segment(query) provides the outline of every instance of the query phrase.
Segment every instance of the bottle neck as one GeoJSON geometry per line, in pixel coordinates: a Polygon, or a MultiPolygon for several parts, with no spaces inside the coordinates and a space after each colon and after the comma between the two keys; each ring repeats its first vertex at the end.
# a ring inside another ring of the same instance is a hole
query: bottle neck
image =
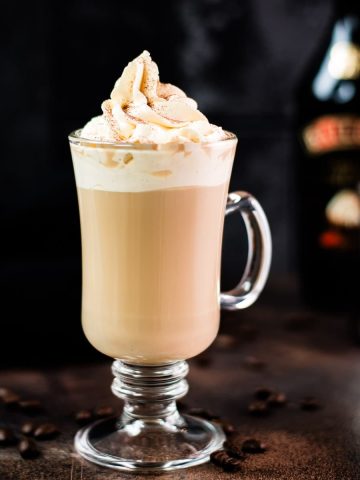
{"type": "Polygon", "coordinates": [[[359,6],[353,7],[350,3],[347,7],[346,1],[344,5],[339,4],[335,11],[335,16],[334,20],[335,24],[335,29],[342,30],[346,36],[347,40],[360,45],[360,0],[359,2],[359,6]]]}
{"type": "Polygon", "coordinates": [[[339,88],[339,82],[346,81],[357,81],[360,76],[360,17],[350,13],[350,3],[347,9],[346,2],[341,7],[343,15],[336,17],[329,45],[321,66],[312,83],[312,89],[315,97],[322,101],[332,101],[338,104],[342,104],[349,103],[354,97],[356,93],[355,87],[346,86],[343,88],[339,88]]]}

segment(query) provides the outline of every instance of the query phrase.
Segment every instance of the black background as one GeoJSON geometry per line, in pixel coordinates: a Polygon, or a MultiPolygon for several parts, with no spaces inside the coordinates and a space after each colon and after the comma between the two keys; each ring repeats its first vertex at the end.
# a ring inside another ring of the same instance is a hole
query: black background
{"type": "MultiPolygon", "coordinates": [[[[5,363],[82,359],[95,354],[82,336],[80,323],[81,272],[80,253],[80,234],[75,185],[67,139],[68,132],[84,125],[91,117],[100,114],[100,103],[108,97],[114,83],[127,63],[147,48],[159,66],[161,79],[179,86],[198,101],[199,107],[211,121],[235,132],[239,140],[231,187],[251,191],[262,203],[271,224],[274,246],[273,275],[283,275],[296,270],[294,222],[293,143],[294,94],[305,70],[327,30],[334,7],[330,0],[185,0],[163,1],[75,0],[66,2],[38,0],[31,2],[3,2],[0,15],[1,61],[0,89],[1,95],[1,157],[2,165],[0,207],[2,239],[0,273],[2,331],[0,360],[5,363]]],[[[232,221],[226,225],[225,237],[223,285],[228,288],[238,277],[241,261],[236,259],[242,246],[238,239],[240,228],[232,221]]]]}

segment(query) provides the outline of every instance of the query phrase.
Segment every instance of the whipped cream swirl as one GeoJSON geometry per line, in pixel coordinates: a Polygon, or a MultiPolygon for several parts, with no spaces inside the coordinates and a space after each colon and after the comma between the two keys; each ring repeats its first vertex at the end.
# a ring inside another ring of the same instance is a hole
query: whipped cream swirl
{"type": "Polygon", "coordinates": [[[220,127],[210,124],[206,117],[198,110],[196,102],[190,98],[178,87],[160,82],[158,68],[151,58],[149,52],[145,51],[128,64],[121,76],[116,82],[109,99],[102,103],[103,115],[95,117],[88,122],[82,131],[82,138],[101,141],[140,143],[152,143],[187,142],[206,143],[220,140],[227,137],[226,132],[220,127]]]}

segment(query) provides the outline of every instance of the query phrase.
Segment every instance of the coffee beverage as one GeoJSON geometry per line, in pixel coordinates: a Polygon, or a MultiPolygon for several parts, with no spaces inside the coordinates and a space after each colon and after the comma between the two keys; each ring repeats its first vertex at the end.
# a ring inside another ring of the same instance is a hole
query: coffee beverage
{"type": "MultiPolygon", "coordinates": [[[[199,411],[180,416],[174,400],[184,396],[189,388],[185,379],[188,369],[185,359],[198,355],[210,345],[218,331],[220,306],[229,310],[245,308],[255,302],[265,283],[270,266],[271,244],[269,227],[260,205],[249,193],[240,191],[227,194],[237,140],[235,136],[210,123],[198,109],[196,102],[177,87],[160,82],[157,66],[146,51],[125,67],[107,100],[102,103],[103,114],[92,119],[80,130],[69,135],[78,195],[81,226],[83,265],[82,321],[85,334],[95,348],[114,358],[112,392],[125,402],[120,418],[99,420],[77,432],[74,448],[86,459],[101,465],[132,472],[160,472],[202,463],[208,460],[211,453],[222,447],[224,435],[219,425],[212,422],[214,416],[207,413],[206,420],[199,417],[199,411]],[[248,237],[248,260],[240,283],[229,292],[221,293],[219,288],[222,233],[225,214],[236,213],[242,214],[248,237]]],[[[229,471],[241,470],[240,460],[219,451],[213,460],[229,471]]],[[[93,412],[82,412],[77,421],[87,423],[93,412]]],[[[106,417],[111,410],[102,408],[94,412],[96,416],[106,417]]]]}
{"type": "Polygon", "coordinates": [[[207,348],[217,335],[219,316],[219,281],[221,242],[227,184],[211,187],[192,187],[144,192],[110,192],[78,188],[83,243],[83,327],[88,340],[99,350],[112,357],[154,363],[158,363],[192,357],[207,348]]]}
{"type": "Polygon", "coordinates": [[[193,357],[208,347],[216,337],[219,324],[219,284],[222,234],[226,200],[236,140],[228,139],[209,146],[194,145],[186,148],[175,146],[147,151],[142,148],[137,150],[136,146],[119,149],[81,142],[72,148],[78,191],[81,225],[83,262],[83,283],[82,318],[85,335],[95,348],[112,357],[145,364],[155,364],[193,357]],[[167,166],[166,174],[159,164],[165,162],[167,166]]]}

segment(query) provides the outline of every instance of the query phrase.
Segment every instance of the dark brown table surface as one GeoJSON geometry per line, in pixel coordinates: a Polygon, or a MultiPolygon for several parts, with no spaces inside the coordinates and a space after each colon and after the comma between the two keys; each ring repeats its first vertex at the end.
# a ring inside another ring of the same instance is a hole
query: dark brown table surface
{"type": "MultiPolygon", "coordinates": [[[[242,473],[224,473],[221,469],[209,464],[163,475],[164,479],[203,479],[242,478],[248,480],[298,480],[302,479],[327,480],[358,480],[360,476],[360,349],[349,335],[348,322],[344,316],[321,314],[302,309],[291,295],[285,294],[283,287],[264,295],[257,305],[245,311],[223,316],[219,340],[207,352],[208,363],[191,360],[189,377],[190,391],[185,401],[191,406],[208,408],[237,425],[242,438],[255,437],[265,442],[268,447],[267,453],[251,456],[245,461],[242,473]],[[288,397],[288,406],[273,410],[265,418],[254,418],[247,413],[247,407],[257,386],[267,386],[285,392],[288,397]],[[299,406],[303,396],[314,395],[324,407],[316,411],[304,411],[299,406]],[[246,362],[251,355],[265,362],[263,368],[254,368],[246,362]],[[229,334],[237,338],[237,344],[230,348],[225,346],[229,334]]],[[[77,428],[71,413],[82,408],[104,405],[120,408],[120,403],[110,392],[111,375],[109,361],[101,364],[73,366],[49,369],[13,369],[0,372],[0,385],[14,389],[25,398],[39,398],[47,407],[47,414],[39,418],[54,421],[61,427],[61,434],[57,439],[41,442],[41,457],[35,460],[22,460],[14,447],[0,448],[0,480],[104,480],[141,477],[97,467],[82,460],[73,452],[72,441],[77,428]]],[[[0,406],[0,424],[18,424],[27,417],[11,412],[0,406]]]]}

